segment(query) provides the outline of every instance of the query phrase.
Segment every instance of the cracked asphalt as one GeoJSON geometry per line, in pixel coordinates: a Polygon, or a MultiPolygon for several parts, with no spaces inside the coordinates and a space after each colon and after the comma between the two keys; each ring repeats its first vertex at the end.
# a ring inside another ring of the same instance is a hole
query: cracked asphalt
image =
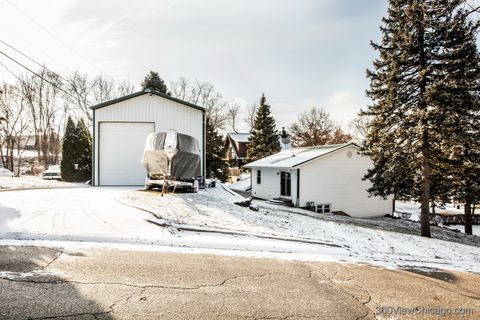
{"type": "Polygon", "coordinates": [[[310,262],[299,262],[214,255],[102,250],[63,251],[59,249],[28,246],[1,246],[0,251],[0,319],[375,319],[479,319],[478,312],[464,316],[412,315],[378,314],[379,307],[420,307],[439,308],[457,307],[471,308],[480,311],[480,275],[433,269],[414,269],[394,270],[366,265],[310,262]]]}

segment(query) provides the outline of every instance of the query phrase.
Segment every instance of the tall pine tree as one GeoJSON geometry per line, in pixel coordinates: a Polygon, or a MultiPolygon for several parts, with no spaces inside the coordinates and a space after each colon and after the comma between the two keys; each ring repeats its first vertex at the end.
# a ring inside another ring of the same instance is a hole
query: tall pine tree
{"type": "Polygon", "coordinates": [[[71,117],[68,117],[64,135],[63,140],[62,152],[61,171],[62,180],[70,182],[76,181],[76,175],[75,164],[77,160],[77,152],[76,145],[78,140],[77,136],[77,132],[75,124],[71,117]]]}
{"type": "Polygon", "coordinates": [[[434,71],[438,76],[439,80],[437,85],[439,94],[435,96],[436,105],[442,106],[446,115],[444,125],[441,129],[449,139],[445,139],[443,146],[448,163],[442,172],[444,177],[442,185],[449,181],[450,193],[464,203],[465,227],[465,234],[472,234],[472,209],[477,201],[480,194],[480,93],[479,89],[480,77],[480,60],[476,43],[476,36],[479,26],[468,18],[469,12],[463,9],[456,10],[461,1],[449,1],[450,8],[440,19],[438,42],[442,45],[443,50],[437,52],[437,61],[434,71]]]}
{"type": "Polygon", "coordinates": [[[215,178],[220,180],[224,182],[228,179],[229,173],[229,168],[228,164],[224,159],[226,151],[225,145],[222,136],[218,134],[217,130],[212,123],[209,117],[207,117],[206,130],[206,164],[207,178],[215,178]]]}
{"type": "Polygon", "coordinates": [[[262,94],[259,105],[257,109],[253,127],[252,127],[247,150],[247,157],[249,162],[257,160],[278,152],[281,150],[278,133],[276,129],[276,125],[275,120],[271,114],[270,107],[266,102],[266,97],[262,94]]]}
{"type": "Polygon", "coordinates": [[[452,162],[448,155],[450,146],[458,143],[463,135],[452,137],[451,132],[445,128],[454,117],[452,111],[453,106],[440,102],[439,97],[449,96],[443,83],[447,84],[449,75],[452,71],[445,72],[443,64],[447,65],[447,53],[452,46],[447,40],[447,34],[454,32],[455,23],[451,23],[452,14],[456,11],[459,1],[429,0],[391,0],[388,11],[388,17],[384,18],[381,29],[383,36],[381,44],[371,44],[379,53],[379,58],[374,61],[374,70],[367,71],[371,84],[367,93],[374,103],[362,114],[372,118],[368,127],[368,133],[363,146],[363,151],[373,159],[374,167],[365,176],[373,182],[372,193],[381,195],[398,194],[420,200],[421,204],[421,234],[430,238],[429,215],[429,203],[445,188],[435,185],[432,189],[432,183],[442,183],[438,174],[450,168],[452,162]]]}

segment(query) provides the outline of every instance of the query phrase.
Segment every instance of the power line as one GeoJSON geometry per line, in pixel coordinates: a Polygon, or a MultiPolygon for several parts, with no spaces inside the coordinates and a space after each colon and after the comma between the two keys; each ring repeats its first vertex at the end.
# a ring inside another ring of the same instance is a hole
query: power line
{"type": "Polygon", "coordinates": [[[38,62],[32,58],[22,52],[4,41],[0,39],[0,42],[4,44],[13,50],[31,61],[37,65],[51,73],[55,74],[57,76],[61,79],[70,84],[73,85],[70,81],[64,78],[64,77],[48,68],[44,65],[38,62]]]}
{"type": "Polygon", "coordinates": [[[17,79],[17,80],[22,81],[18,76],[3,63],[0,60],[0,65],[4,67],[9,73],[17,79]]]}
{"type": "Polygon", "coordinates": [[[104,74],[110,78],[114,81],[115,81],[113,77],[110,76],[85,58],[79,53],[64,41],[58,37],[49,30],[34,19],[24,11],[16,5],[9,0],[4,0],[32,22],[46,32],[52,37],[58,41],[64,46],[67,48],[84,61],[101,73],[104,74]]]}
{"type": "MultiPolygon", "coordinates": [[[[4,55],[6,57],[22,67],[31,73],[40,78],[51,85],[64,93],[72,98],[76,100],[77,98],[72,95],[60,87],[49,80],[45,78],[41,75],[35,72],[26,66],[16,60],[8,55],[1,51],[0,50],[0,54],[4,55]]],[[[19,79],[22,83],[23,80],[22,80],[17,77],[15,78],[19,79]]]]}

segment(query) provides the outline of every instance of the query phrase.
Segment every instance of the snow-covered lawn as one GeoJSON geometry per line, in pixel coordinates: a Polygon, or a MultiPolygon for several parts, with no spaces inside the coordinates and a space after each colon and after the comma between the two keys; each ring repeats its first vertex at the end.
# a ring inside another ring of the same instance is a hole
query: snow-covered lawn
{"type": "Polygon", "coordinates": [[[313,213],[301,209],[273,206],[260,201],[255,202],[261,209],[257,212],[233,204],[239,197],[226,191],[222,186],[201,190],[198,194],[184,193],[162,195],[157,191],[129,191],[121,196],[121,201],[152,212],[161,225],[172,224],[180,229],[184,226],[189,227],[210,228],[228,231],[235,231],[263,236],[275,236],[299,240],[303,239],[329,248],[329,254],[338,260],[376,263],[389,266],[405,266],[409,265],[426,266],[440,266],[470,271],[480,271],[480,237],[469,236],[432,226],[434,240],[413,235],[419,233],[419,223],[387,218],[373,219],[358,219],[329,215],[320,215],[312,218],[313,213]]]}
{"type": "MultiPolygon", "coordinates": [[[[415,221],[420,221],[420,204],[415,202],[409,202],[397,201],[395,205],[395,216],[406,220],[415,221]]],[[[464,214],[463,207],[459,208],[451,204],[447,204],[443,208],[438,207],[434,210],[438,214],[453,215],[460,215],[464,214]]],[[[464,225],[452,225],[447,227],[462,232],[464,232],[464,225]]],[[[480,225],[473,225],[473,234],[479,236],[480,236],[480,225]]]]}
{"type": "MultiPolygon", "coordinates": [[[[473,225],[472,228],[473,235],[480,237],[480,225],[473,225]]],[[[452,225],[448,227],[450,227],[460,231],[463,232],[465,231],[465,226],[463,225],[452,225]]]]}
{"type": "Polygon", "coordinates": [[[20,189],[43,188],[52,188],[75,187],[87,187],[87,185],[80,183],[72,183],[60,181],[52,180],[45,180],[39,177],[35,176],[29,176],[25,175],[20,177],[0,177],[0,190],[11,189],[20,189]]]}

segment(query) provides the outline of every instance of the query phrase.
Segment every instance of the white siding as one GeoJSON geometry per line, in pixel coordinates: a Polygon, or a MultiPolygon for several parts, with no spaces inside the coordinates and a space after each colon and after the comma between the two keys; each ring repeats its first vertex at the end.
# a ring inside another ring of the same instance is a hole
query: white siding
{"type": "Polygon", "coordinates": [[[297,169],[284,169],[262,168],[256,168],[252,170],[252,196],[258,198],[262,199],[271,200],[275,198],[280,197],[281,190],[280,183],[280,171],[290,171],[291,175],[291,197],[292,201],[296,204],[297,200],[297,169]],[[261,184],[257,184],[257,171],[261,169],[261,184]]]}
{"type": "MultiPolygon", "coordinates": [[[[99,123],[104,122],[154,122],[155,126],[155,132],[166,131],[172,129],[180,133],[186,134],[194,137],[199,141],[201,150],[203,155],[203,115],[202,111],[153,94],[146,94],[94,110],[95,117],[94,130],[94,141],[99,142],[99,123]]],[[[99,144],[95,142],[94,156],[95,154],[94,173],[95,185],[97,185],[98,170],[99,164],[98,150],[99,144]]],[[[202,168],[204,158],[202,155],[202,168]]]]}
{"type": "Polygon", "coordinates": [[[312,201],[318,204],[331,204],[331,211],[343,211],[351,216],[358,217],[381,216],[392,212],[392,200],[369,196],[366,190],[370,185],[369,181],[362,181],[362,177],[373,164],[369,158],[357,154],[357,149],[353,147],[347,147],[331,154],[307,163],[300,168],[300,206],[306,206],[307,202],[312,201]],[[350,158],[346,155],[348,153],[352,154],[350,158]]]}

